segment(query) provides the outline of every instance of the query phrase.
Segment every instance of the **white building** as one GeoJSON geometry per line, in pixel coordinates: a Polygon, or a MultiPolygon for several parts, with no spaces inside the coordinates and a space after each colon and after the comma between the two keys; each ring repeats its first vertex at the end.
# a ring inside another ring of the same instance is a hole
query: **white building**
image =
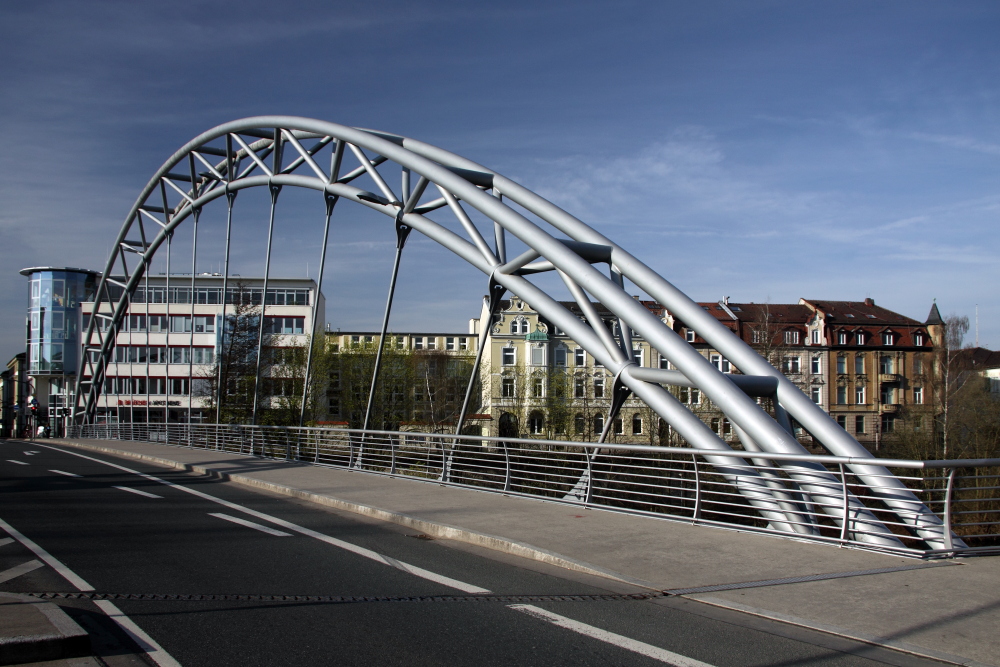
{"type": "MultiPolygon", "coordinates": [[[[222,275],[218,274],[199,274],[195,276],[193,293],[191,274],[149,276],[135,291],[126,318],[119,331],[114,354],[106,373],[106,379],[97,407],[97,421],[120,422],[215,422],[215,414],[205,408],[213,402],[207,395],[223,339],[222,275]]],[[[275,347],[301,347],[306,345],[313,328],[312,309],[317,290],[312,279],[270,278],[263,306],[264,332],[271,335],[275,347]]],[[[226,314],[232,317],[237,294],[243,291],[243,299],[260,308],[264,279],[229,276],[227,285],[226,314]]],[[[78,330],[85,333],[95,302],[82,303],[82,320],[78,330]]],[[[320,293],[316,321],[323,322],[325,315],[324,299],[320,293]]],[[[112,300],[120,298],[122,289],[112,286],[112,300]]],[[[103,302],[101,312],[111,314],[111,306],[103,302]]],[[[109,322],[102,318],[100,324],[106,330],[109,322]]],[[[97,332],[91,342],[97,345],[97,332]]]]}

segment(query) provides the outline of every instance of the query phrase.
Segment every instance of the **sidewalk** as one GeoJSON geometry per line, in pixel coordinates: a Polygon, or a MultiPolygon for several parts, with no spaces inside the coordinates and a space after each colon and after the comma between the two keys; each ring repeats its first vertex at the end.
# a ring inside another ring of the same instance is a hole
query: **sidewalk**
{"type": "Polygon", "coordinates": [[[463,541],[589,573],[606,576],[660,590],[678,590],[779,579],[841,574],[836,578],[683,593],[689,598],[876,643],[928,657],[966,665],[1000,665],[1000,556],[929,562],[742,532],[608,512],[415,481],[213,451],[137,442],[51,439],[39,444],[61,444],[194,471],[227,476],[231,481],[406,525],[430,535],[463,541]],[[860,571],[902,567],[906,570],[852,576],[860,571]]]}
{"type": "Polygon", "coordinates": [[[83,658],[91,653],[90,638],[85,631],[55,604],[38,600],[29,596],[0,592],[0,665],[9,665],[82,658],[77,661],[70,660],[63,664],[96,665],[94,661],[83,658]]]}

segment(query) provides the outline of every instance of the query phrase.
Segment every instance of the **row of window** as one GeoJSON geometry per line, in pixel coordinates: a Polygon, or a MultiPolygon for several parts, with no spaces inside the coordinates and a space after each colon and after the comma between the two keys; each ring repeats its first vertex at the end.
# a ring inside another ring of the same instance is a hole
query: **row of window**
{"type": "MultiPolygon", "coordinates": [[[[855,415],[852,420],[848,415],[838,415],[836,418],[837,423],[847,431],[849,426],[853,426],[855,434],[862,435],[868,433],[866,416],[860,415],[855,415]]],[[[893,433],[895,429],[896,416],[889,414],[885,414],[880,416],[881,433],[893,433]]],[[[913,418],[912,425],[914,431],[919,432],[923,430],[924,426],[924,417],[918,415],[913,418]]]]}
{"type": "MultiPolygon", "coordinates": [[[[221,305],[222,287],[195,287],[193,293],[190,286],[171,286],[168,290],[165,286],[151,287],[139,286],[135,291],[131,299],[131,303],[163,303],[221,305]]],[[[302,288],[268,288],[266,305],[309,305],[310,290],[302,288]]],[[[241,303],[251,305],[260,305],[263,292],[262,288],[250,288],[228,287],[227,292],[226,304],[241,303]]],[[[108,285],[113,302],[119,300],[124,292],[120,286],[108,285]]],[[[178,282],[189,281],[191,278],[177,278],[178,282]]]]}
{"type": "MultiPolygon", "coordinates": [[[[190,378],[138,377],[109,377],[105,379],[104,395],[190,395],[191,382],[190,378]]],[[[196,389],[204,389],[207,385],[207,380],[195,379],[196,389]]]]}
{"type": "MultiPolygon", "coordinates": [[[[163,346],[135,346],[119,345],[114,348],[113,363],[152,364],[213,364],[215,360],[213,347],[163,346]]],[[[98,363],[100,351],[90,350],[90,358],[93,363],[98,363]]]]}
{"type": "MultiPolygon", "coordinates": [[[[896,388],[888,385],[882,385],[880,391],[880,403],[888,405],[897,404],[900,391],[896,388]]],[[[855,386],[854,395],[854,403],[860,405],[867,405],[867,391],[865,385],[859,384],[855,386]]],[[[912,390],[913,404],[918,405],[924,404],[924,388],[921,386],[914,386],[912,390]]],[[[837,405],[848,405],[848,388],[842,385],[837,387],[837,405]]]]}
{"type": "MultiPolygon", "coordinates": [[[[881,356],[879,359],[879,374],[895,374],[897,371],[897,366],[896,359],[890,356],[881,356]]],[[[865,374],[865,356],[860,354],[854,357],[854,373],[859,374],[865,374]]],[[[847,374],[848,364],[847,355],[838,355],[836,364],[838,373],[843,374],[847,374]]],[[[924,372],[923,360],[918,357],[913,359],[913,370],[915,375],[922,375],[924,372]]]]}

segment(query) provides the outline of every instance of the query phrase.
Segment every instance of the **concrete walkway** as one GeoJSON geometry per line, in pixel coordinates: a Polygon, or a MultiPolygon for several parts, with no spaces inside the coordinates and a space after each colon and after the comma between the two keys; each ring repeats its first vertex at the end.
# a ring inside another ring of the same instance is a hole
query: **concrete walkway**
{"type": "Polygon", "coordinates": [[[1000,665],[1000,556],[931,562],[684,523],[628,515],[376,475],[205,450],[138,442],[52,439],[37,444],[60,444],[197,472],[224,475],[231,481],[406,525],[431,535],[459,540],[660,590],[673,590],[818,575],[851,574],[828,579],[684,593],[689,598],[888,646],[915,654],[964,665],[1000,665]],[[854,575],[860,571],[905,568],[890,572],[854,575]]]}

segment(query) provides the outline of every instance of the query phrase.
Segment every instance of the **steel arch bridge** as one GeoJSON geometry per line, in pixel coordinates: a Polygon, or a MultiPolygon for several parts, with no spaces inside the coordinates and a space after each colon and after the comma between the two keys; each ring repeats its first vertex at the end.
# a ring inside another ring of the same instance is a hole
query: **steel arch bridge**
{"type": "MultiPolygon", "coordinates": [[[[232,121],[198,135],[173,154],[152,176],[126,217],[98,285],[94,314],[84,333],[74,412],[77,424],[93,423],[106,371],[132,295],[156,255],[178,227],[190,219],[196,228],[202,208],[220,198],[228,207],[224,282],[228,278],[233,206],[239,190],[265,186],[271,195],[264,286],[266,295],[277,201],[281,188],[305,188],[323,193],[325,218],[317,293],[321,290],[331,217],[341,199],[371,209],[392,219],[396,249],[369,402],[370,413],[403,247],[413,230],[457,255],[483,274],[490,314],[494,316],[505,293],[516,294],[590,353],[613,375],[612,407],[599,442],[603,442],[618,410],[630,395],[640,398],[696,449],[732,452],[729,445],[664,387],[674,385],[697,387],[732,421],[744,449],[762,454],[807,455],[792,433],[793,418],[833,455],[852,458],[851,472],[914,533],[931,544],[943,544],[943,524],[910,490],[777,369],[676,287],[610,239],[527,188],[486,167],[432,145],[406,137],[302,117],[264,116],[232,121]],[[745,374],[726,375],[626,291],[626,279],[660,302],[745,374]],[[529,279],[533,274],[556,272],[585,316],[584,321],[529,279]],[[643,336],[676,370],[643,368],[632,357],[631,331],[643,336]],[[456,233],[428,217],[429,212],[448,207],[465,233],[456,233]],[[619,318],[615,334],[608,330],[591,303],[594,298],[619,318]],[[529,249],[514,258],[507,255],[507,238],[517,239],[529,249]],[[470,207],[493,224],[483,232],[469,216],[470,207]],[[758,396],[772,397],[776,416],[772,417],[755,401],[758,396]],[[399,189],[389,186],[388,171],[399,173],[399,189]],[[123,296],[112,300],[110,285],[120,288],[123,296]],[[375,193],[358,187],[358,181],[374,184],[375,193]],[[110,306],[110,315],[100,314],[102,303],[110,306]]],[[[836,518],[848,502],[853,516],[863,517],[870,530],[860,538],[874,546],[898,544],[898,539],[819,463],[775,460],[798,489],[791,494],[763,473],[730,457],[706,457],[772,527],[808,536],[816,532],[801,504],[807,500],[836,518]]],[[[457,429],[461,430],[483,350],[493,326],[482,326],[475,364],[457,429]]],[[[311,345],[305,383],[311,372],[311,345]]]]}

